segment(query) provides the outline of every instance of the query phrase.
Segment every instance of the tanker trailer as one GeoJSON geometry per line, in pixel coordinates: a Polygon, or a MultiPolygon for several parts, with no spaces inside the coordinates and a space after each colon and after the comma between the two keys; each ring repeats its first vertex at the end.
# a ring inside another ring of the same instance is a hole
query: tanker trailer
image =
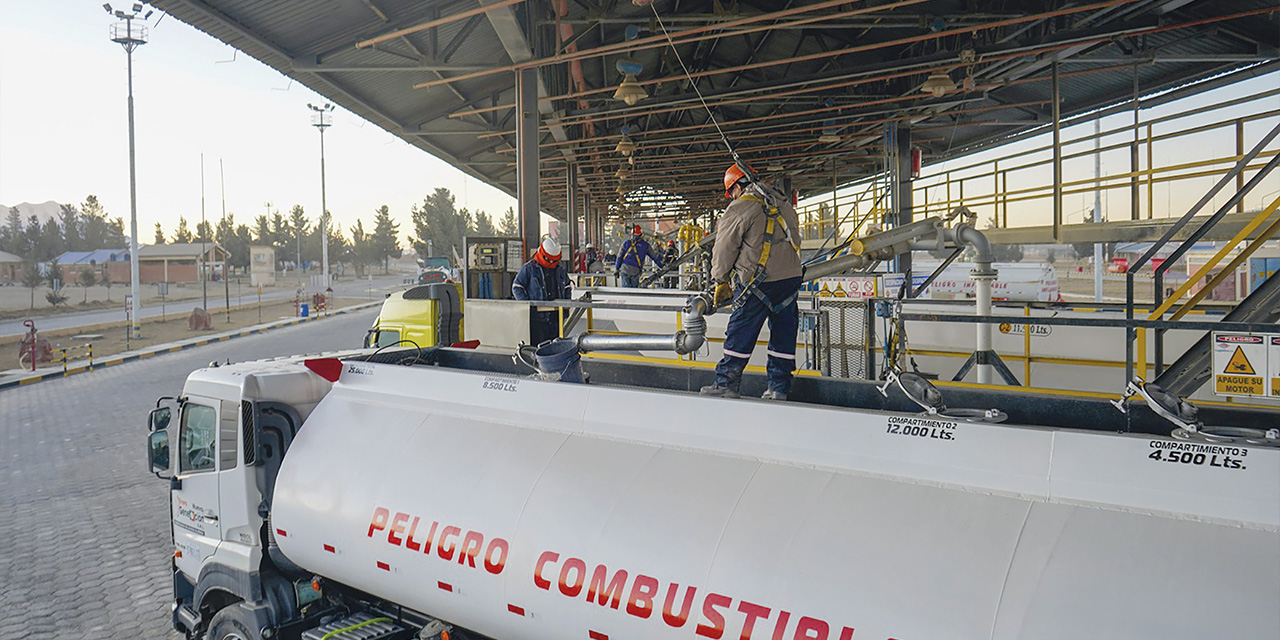
{"type": "MultiPolygon", "coordinates": [[[[1140,403],[1123,415],[1103,399],[949,387],[929,393],[850,380],[798,377],[791,403],[706,398],[693,393],[712,373],[699,369],[599,360],[583,362],[590,385],[532,379],[508,355],[456,349],[403,349],[343,357],[242,363],[192,372],[176,404],[153,411],[149,451],[154,471],[171,482],[175,628],[192,638],[493,638],[497,639],[746,638],[769,640],[1280,637],[1280,452],[1264,434],[1275,412],[1203,407],[1202,421],[1234,427],[1239,437],[1209,437],[1210,429],[1170,438],[1170,424],[1140,403]]],[[[746,393],[763,377],[747,376],[746,393]]]]}

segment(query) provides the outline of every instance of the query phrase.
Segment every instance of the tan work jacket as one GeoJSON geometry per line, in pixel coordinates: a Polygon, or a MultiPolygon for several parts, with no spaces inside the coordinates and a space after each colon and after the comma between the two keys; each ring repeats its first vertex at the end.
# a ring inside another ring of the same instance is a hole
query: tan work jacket
{"type": "MultiPolygon", "coordinates": [[[[717,223],[712,259],[711,277],[714,282],[727,282],[744,283],[750,280],[762,252],[767,219],[762,196],[750,190],[730,203],[717,223]],[[736,274],[736,281],[730,279],[731,274],[736,274]]],[[[803,271],[797,247],[787,240],[787,233],[782,224],[776,223],[764,280],[769,282],[802,276],[803,271]]],[[[788,201],[778,204],[781,214],[779,222],[785,222],[786,228],[791,230],[791,238],[798,244],[800,240],[798,215],[788,201]]]]}

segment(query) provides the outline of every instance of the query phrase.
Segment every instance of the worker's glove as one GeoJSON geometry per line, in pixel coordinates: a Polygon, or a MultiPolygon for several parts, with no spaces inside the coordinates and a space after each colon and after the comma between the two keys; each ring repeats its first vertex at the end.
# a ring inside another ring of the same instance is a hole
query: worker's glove
{"type": "Polygon", "coordinates": [[[732,301],[733,295],[732,288],[728,282],[720,282],[714,288],[712,294],[712,302],[715,309],[726,305],[732,301]]]}

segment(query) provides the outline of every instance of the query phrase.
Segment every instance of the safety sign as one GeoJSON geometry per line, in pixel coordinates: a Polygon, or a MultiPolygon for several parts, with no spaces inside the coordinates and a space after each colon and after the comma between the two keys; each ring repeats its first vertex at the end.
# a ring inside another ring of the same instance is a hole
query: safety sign
{"type": "Polygon", "coordinates": [[[1268,349],[1270,388],[1270,396],[1280,396],[1280,335],[1273,335],[1268,337],[1269,344],[1268,349]]]}
{"type": "Polygon", "coordinates": [[[1268,376],[1271,370],[1268,356],[1270,336],[1242,333],[1214,332],[1213,339],[1214,389],[1216,394],[1231,396],[1268,396],[1268,376]]]}

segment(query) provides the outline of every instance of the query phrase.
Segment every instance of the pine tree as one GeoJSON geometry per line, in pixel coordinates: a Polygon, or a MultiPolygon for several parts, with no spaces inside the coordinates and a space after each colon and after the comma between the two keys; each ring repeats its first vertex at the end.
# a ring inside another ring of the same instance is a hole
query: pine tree
{"type": "Polygon", "coordinates": [[[194,239],[189,229],[188,224],[184,216],[180,216],[179,222],[172,239],[173,243],[178,244],[188,244],[192,243],[194,239]]]}
{"type": "Polygon", "coordinates": [[[517,234],[519,229],[517,221],[514,212],[513,208],[508,208],[501,220],[498,226],[498,230],[501,235],[508,236],[513,236],[517,234]]]}
{"type": "Polygon", "coordinates": [[[5,227],[4,243],[0,245],[0,249],[16,255],[23,256],[27,254],[27,249],[24,245],[24,235],[23,224],[19,207],[15,206],[9,210],[5,227]]]}
{"type": "Polygon", "coordinates": [[[64,250],[71,251],[85,250],[81,227],[78,210],[73,205],[60,205],[61,230],[64,250]]]}
{"type": "Polygon", "coordinates": [[[87,267],[82,267],[79,272],[78,281],[79,285],[83,288],[84,296],[82,303],[87,303],[87,292],[89,287],[94,286],[97,282],[97,280],[93,270],[87,267]]]}
{"type": "Polygon", "coordinates": [[[302,245],[303,241],[306,237],[309,229],[309,223],[305,215],[304,208],[300,205],[294,205],[291,210],[288,225],[291,240],[295,250],[295,258],[300,269],[303,261],[302,245]]]}
{"type": "Polygon", "coordinates": [[[472,232],[470,214],[465,210],[459,211],[455,209],[455,198],[447,188],[437,187],[433,193],[425,198],[421,206],[415,205],[412,210],[412,218],[415,229],[415,236],[408,239],[420,257],[427,257],[431,254],[448,256],[455,250],[460,253],[463,249],[463,238],[472,232]]]}
{"type": "Polygon", "coordinates": [[[40,271],[37,261],[29,257],[23,263],[23,276],[21,280],[22,285],[30,290],[30,308],[34,309],[34,291],[44,283],[44,276],[40,271]]]}
{"type": "Polygon", "coordinates": [[[365,274],[365,267],[370,263],[369,259],[376,250],[375,243],[370,235],[366,234],[361,220],[357,220],[356,224],[351,227],[351,239],[352,245],[351,260],[357,276],[362,278],[365,274]]]}
{"type": "Polygon", "coordinates": [[[198,223],[194,240],[196,242],[212,243],[214,240],[214,236],[211,224],[207,221],[202,221],[198,223]]]}
{"type": "Polygon", "coordinates": [[[475,235],[488,236],[496,235],[497,231],[492,219],[488,214],[482,211],[478,211],[475,215],[475,235]]]}
{"type": "Polygon", "coordinates": [[[254,221],[254,234],[256,241],[259,245],[274,246],[274,241],[272,234],[268,217],[264,214],[256,217],[254,221]]]}
{"type": "Polygon", "coordinates": [[[157,222],[155,225],[155,231],[154,244],[158,245],[162,245],[166,243],[166,240],[162,228],[161,223],[157,222]]]}
{"type": "Polygon", "coordinates": [[[389,259],[401,257],[402,252],[398,239],[399,225],[392,220],[387,206],[383,205],[375,213],[375,227],[369,239],[374,249],[371,254],[373,262],[382,262],[385,274],[389,272],[389,259]]]}

